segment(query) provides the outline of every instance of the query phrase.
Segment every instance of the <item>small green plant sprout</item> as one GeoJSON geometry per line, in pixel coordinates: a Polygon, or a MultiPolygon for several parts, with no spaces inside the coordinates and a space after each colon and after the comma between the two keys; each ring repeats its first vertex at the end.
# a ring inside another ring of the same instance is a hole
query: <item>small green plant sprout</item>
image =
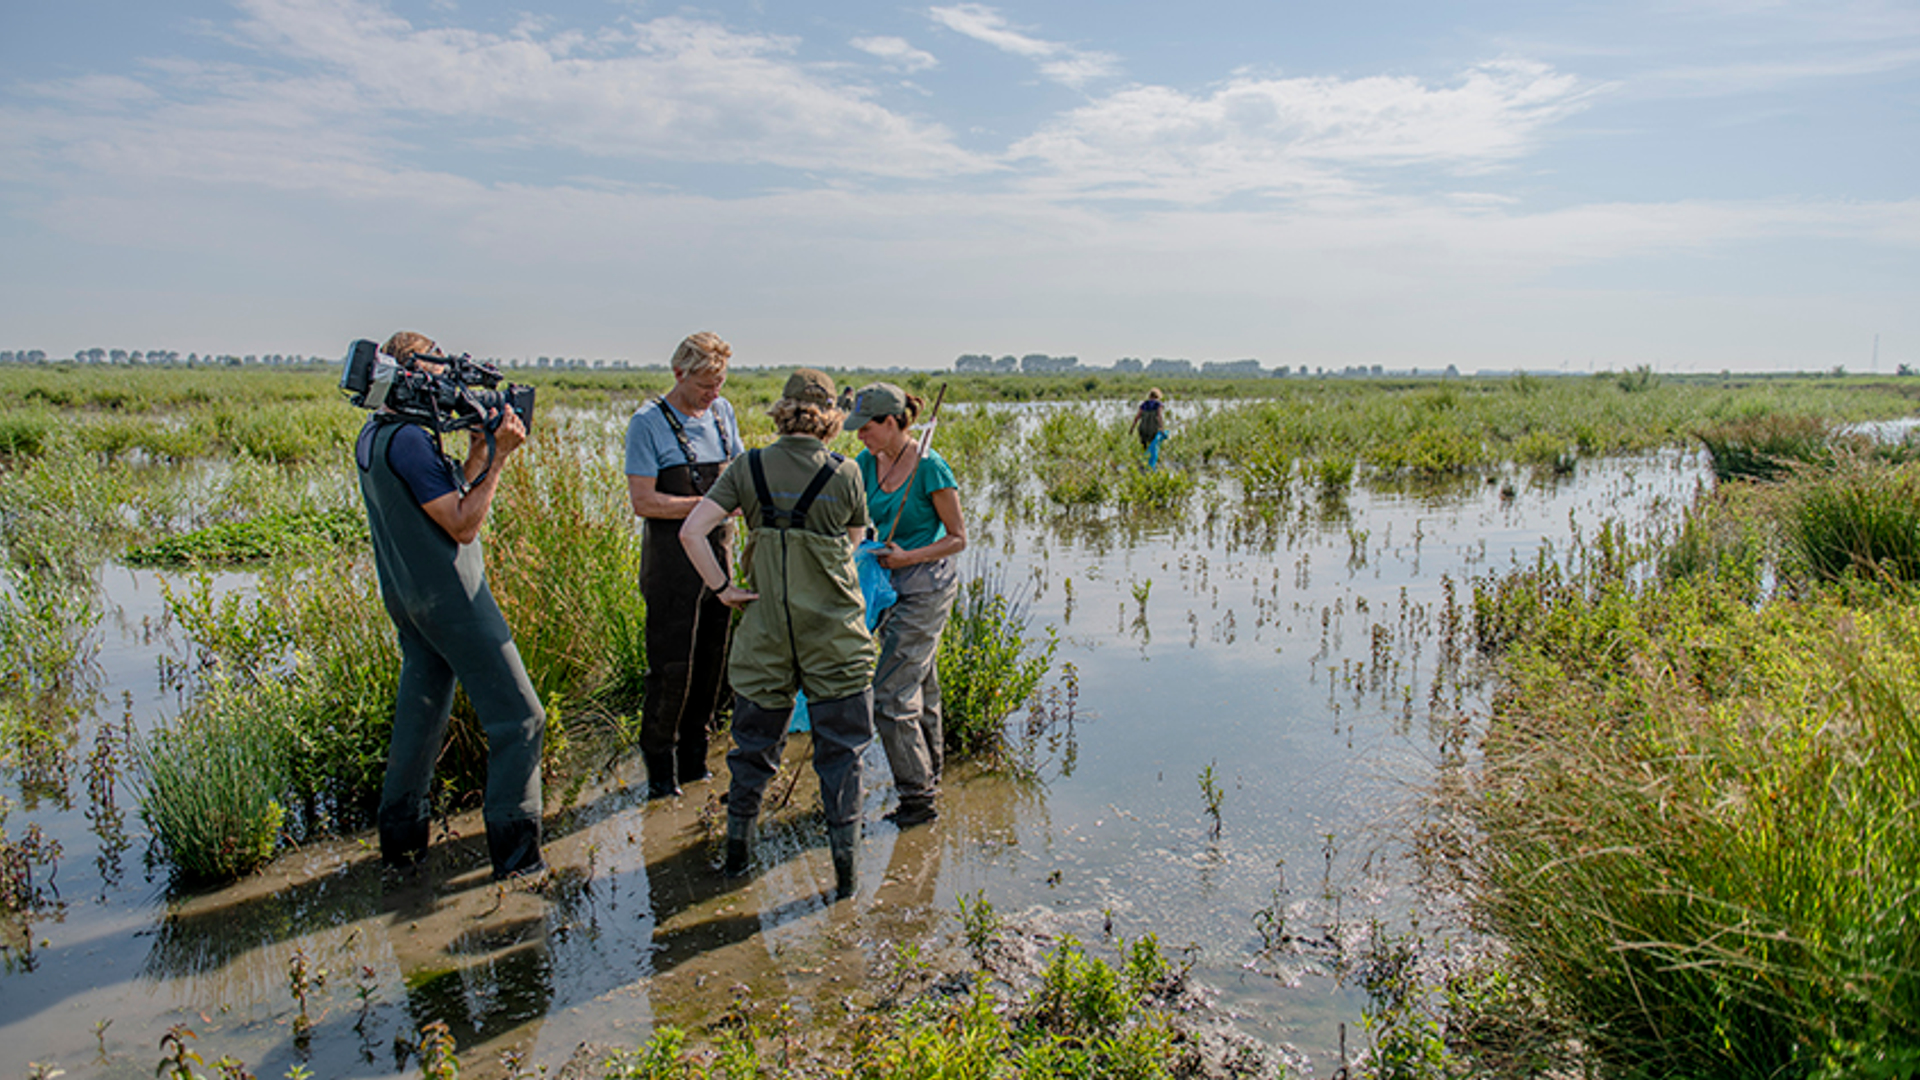
{"type": "Polygon", "coordinates": [[[374,968],[369,965],[362,965],[356,983],[355,990],[359,1003],[359,1014],[355,1024],[355,1030],[363,1034],[373,1008],[378,1002],[380,992],[374,968]]]}
{"type": "Polygon", "coordinates": [[[962,936],[977,963],[984,967],[987,963],[987,950],[1003,928],[1004,924],[991,902],[986,899],[984,890],[978,890],[971,897],[961,896],[958,901],[962,936]]]}
{"type": "Polygon", "coordinates": [[[66,1071],[53,1064],[36,1062],[29,1062],[27,1074],[29,1080],[49,1080],[66,1075],[66,1071]]]}
{"type": "Polygon", "coordinates": [[[188,1046],[188,1040],[197,1040],[197,1034],[183,1024],[174,1024],[159,1039],[162,1058],[155,1075],[173,1080],[200,1080],[194,1069],[196,1065],[204,1066],[203,1057],[188,1046]]]}
{"type": "Polygon", "coordinates": [[[1131,583],[1130,588],[1133,596],[1142,614],[1147,604],[1153,583],[1151,577],[1131,583]]]}
{"type": "Polygon", "coordinates": [[[221,1080],[257,1080],[256,1075],[250,1072],[240,1060],[224,1054],[213,1063],[216,1074],[221,1080]]]}
{"type": "Polygon", "coordinates": [[[289,987],[298,1005],[298,1013],[293,1023],[296,1040],[303,1039],[310,1034],[313,1024],[308,1008],[308,1000],[313,989],[324,986],[327,976],[326,969],[314,969],[304,949],[295,949],[288,962],[288,977],[289,987]]]}
{"type": "Polygon", "coordinates": [[[1199,774],[1198,780],[1203,798],[1205,811],[1209,818],[1209,837],[1216,840],[1221,836],[1223,825],[1221,809],[1224,799],[1224,792],[1220,786],[1216,772],[1215,763],[1210,762],[1199,774]]]}
{"type": "Polygon", "coordinates": [[[1262,941],[1261,953],[1270,954],[1290,941],[1292,937],[1286,928],[1285,900],[1287,893],[1285,882],[1285,859],[1276,860],[1276,870],[1279,876],[1279,882],[1272,890],[1267,904],[1254,912],[1252,920],[1254,929],[1262,941]]]}
{"type": "Polygon", "coordinates": [[[419,1028],[419,1050],[422,1080],[459,1080],[459,1065],[455,1052],[455,1045],[447,1024],[441,1021],[433,1021],[419,1028]]]}

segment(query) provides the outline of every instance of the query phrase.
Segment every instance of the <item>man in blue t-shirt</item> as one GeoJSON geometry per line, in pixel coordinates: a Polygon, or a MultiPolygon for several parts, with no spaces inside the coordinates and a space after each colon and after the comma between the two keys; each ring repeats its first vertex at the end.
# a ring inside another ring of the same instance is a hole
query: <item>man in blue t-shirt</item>
{"type": "MultiPolygon", "coordinates": [[[[685,338],[671,358],[675,385],[670,391],[643,404],[630,420],[625,441],[625,463],[632,509],[645,523],[640,587],[647,606],[646,642],[648,665],[639,742],[649,775],[648,798],[679,795],[681,783],[707,779],[708,736],[723,697],[730,612],[704,584],[679,542],[679,527],[730,460],[742,449],[733,407],[719,394],[726,380],[731,347],[711,331],[685,338]]],[[[729,566],[726,529],[718,529],[711,540],[721,567],[729,566]]]]}
{"type": "MultiPolygon", "coordinates": [[[[432,775],[447,725],[456,681],[465,689],[489,743],[484,815],[489,854],[497,880],[543,870],[540,846],[542,801],[540,766],[545,716],[503,617],[488,588],[478,536],[509,455],[525,441],[527,431],[511,408],[498,417],[491,456],[483,432],[473,432],[465,465],[456,464],[442,453],[437,433],[383,408],[370,419],[356,442],[355,455],[384,605],[396,628],[402,662],[378,819],[381,858],[390,865],[405,867],[415,864],[428,848],[432,775]]],[[[400,363],[438,374],[440,350],[422,334],[401,331],[381,349],[400,363]]]]}

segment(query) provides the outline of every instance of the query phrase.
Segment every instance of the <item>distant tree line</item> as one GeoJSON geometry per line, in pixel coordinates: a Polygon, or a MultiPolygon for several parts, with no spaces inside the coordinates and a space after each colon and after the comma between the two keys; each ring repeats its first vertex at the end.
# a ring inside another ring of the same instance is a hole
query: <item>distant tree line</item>
{"type": "MultiPolygon", "coordinates": [[[[184,357],[178,350],[153,349],[145,350],[96,347],[76,350],[71,356],[51,356],[43,349],[0,350],[0,364],[15,363],[28,364],[71,363],[91,365],[128,366],[240,367],[271,366],[339,365],[345,356],[330,356],[271,353],[238,355],[188,352],[184,357]]],[[[665,368],[663,364],[638,365],[624,359],[596,359],[541,356],[529,359],[487,360],[502,367],[523,367],[561,370],[665,368]]]]}

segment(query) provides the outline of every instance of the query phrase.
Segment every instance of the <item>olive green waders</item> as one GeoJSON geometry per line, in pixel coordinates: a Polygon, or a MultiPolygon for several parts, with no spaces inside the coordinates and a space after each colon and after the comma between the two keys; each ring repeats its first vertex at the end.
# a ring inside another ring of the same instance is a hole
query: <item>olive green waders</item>
{"type": "Polygon", "coordinates": [[[873,737],[869,689],[876,650],[865,625],[864,604],[847,536],[812,532],[802,527],[807,511],[839,461],[834,456],[790,509],[778,507],[768,489],[757,450],[747,455],[760,511],[747,552],[749,587],[759,595],[743,612],[730,653],[729,677],[736,694],[729,765],[727,873],[737,875],[748,870],[752,832],[766,787],[778,769],[797,690],[805,690],[812,727],[813,757],[835,866],[837,895],[851,896],[855,882],[861,787],[861,753],[873,737]]]}

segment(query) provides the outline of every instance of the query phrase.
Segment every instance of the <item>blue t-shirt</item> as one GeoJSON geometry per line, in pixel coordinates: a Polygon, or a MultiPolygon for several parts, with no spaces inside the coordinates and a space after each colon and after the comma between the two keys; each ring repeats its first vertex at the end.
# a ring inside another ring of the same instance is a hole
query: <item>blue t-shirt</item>
{"type": "Polygon", "coordinates": [[[893,543],[908,551],[931,545],[948,534],[930,498],[934,492],[958,487],[953,472],[938,452],[930,449],[917,464],[914,478],[893,492],[880,490],[876,459],[870,451],[863,450],[856,458],[866,490],[869,513],[873,521],[876,539],[884,541],[893,530],[893,543]],[[893,528],[896,516],[901,520],[898,529],[893,528]]]}
{"type": "MultiPolygon", "coordinates": [[[[631,476],[657,477],[662,469],[689,464],[678,439],[673,432],[662,410],[673,408],[661,399],[652,399],[642,404],[630,420],[625,441],[625,473],[631,476]]],[[[741,452],[741,441],[733,408],[725,398],[718,398],[700,417],[691,417],[677,411],[673,413],[681,423],[697,464],[725,462],[741,452]]]]}
{"type": "MultiPolygon", "coordinates": [[[[416,501],[422,506],[445,495],[459,492],[462,467],[440,452],[429,432],[418,424],[402,423],[390,442],[388,449],[388,467],[406,484],[416,501]]],[[[379,421],[370,421],[359,436],[361,442],[360,457],[365,460],[371,440],[380,425],[379,421]]]]}

